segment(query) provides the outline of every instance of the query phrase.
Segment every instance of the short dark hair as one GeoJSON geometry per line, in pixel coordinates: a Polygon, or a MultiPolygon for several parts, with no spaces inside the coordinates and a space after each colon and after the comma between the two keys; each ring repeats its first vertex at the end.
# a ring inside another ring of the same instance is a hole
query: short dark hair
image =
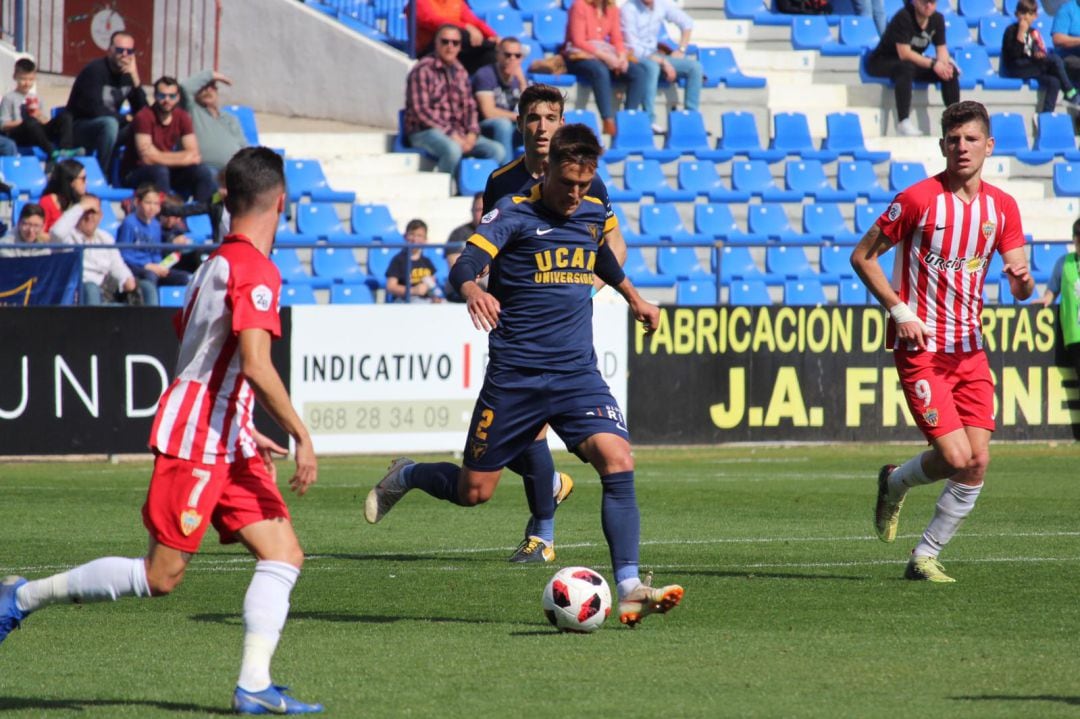
{"type": "Polygon", "coordinates": [[[423,220],[419,219],[411,219],[407,224],[405,229],[405,233],[407,234],[416,230],[421,229],[425,230],[425,233],[428,229],[428,226],[423,220]]]}
{"type": "Polygon", "coordinates": [[[110,39],[109,43],[110,47],[114,46],[115,40],[118,36],[125,36],[129,37],[134,41],[134,36],[129,32],[125,30],[117,30],[110,35],[110,39]]]}
{"type": "Polygon", "coordinates": [[[225,205],[232,216],[243,216],[255,211],[266,211],[285,189],[284,165],[282,157],[270,149],[262,146],[254,146],[241,149],[230,159],[225,168],[225,184],[226,190],[225,205]]]}
{"type": "Polygon", "coordinates": [[[594,132],[584,124],[575,123],[560,127],[554,134],[550,142],[548,158],[549,166],[555,167],[565,163],[570,163],[596,167],[602,151],[600,144],[594,132]]]}
{"type": "Polygon", "coordinates": [[[37,71],[36,70],[36,65],[30,58],[21,58],[14,63],[14,73],[19,74],[23,74],[37,71]]]}
{"type": "Polygon", "coordinates": [[[522,44],[520,40],[515,36],[503,36],[499,41],[497,47],[502,48],[506,45],[511,44],[522,44]]]}
{"type": "Polygon", "coordinates": [[[556,87],[545,84],[534,84],[526,88],[519,97],[518,106],[520,115],[524,116],[532,106],[538,103],[549,103],[557,106],[561,116],[565,106],[565,98],[562,92],[556,87]]]}
{"type": "Polygon", "coordinates": [[[460,38],[464,39],[464,32],[460,26],[452,23],[444,23],[437,28],[433,36],[436,40],[445,29],[452,29],[458,32],[460,38]]]}
{"type": "Polygon", "coordinates": [[[29,217],[37,216],[45,220],[45,212],[43,208],[40,204],[29,202],[22,206],[19,215],[18,221],[21,222],[29,217]]]}
{"type": "Polygon", "coordinates": [[[147,182],[138,185],[135,191],[135,196],[138,201],[143,200],[147,195],[152,193],[155,194],[160,195],[160,190],[153,182],[147,182]]]}
{"type": "Polygon", "coordinates": [[[1074,237],[1080,235],[1080,219],[1078,219],[1074,222],[1072,231],[1074,237]]]}
{"type": "Polygon", "coordinates": [[[153,87],[156,93],[160,86],[179,86],[179,82],[175,77],[169,76],[162,76],[155,80],[153,87]]]}
{"type": "Polygon", "coordinates": [[[1015,15],[1024,14],[1037,14],[1038,10],[1038,6],[1034,0],[1018,0],[1014,12],[1015,15]]]}
{"type": "Polygon", "coordinates": [[[985,132],[989,135],[990,129],[989,115],[984,105],[978,102],[969,100],[958,102],[947,107],[942,114],[941,121],[942,137],[952,129],[972,121],[977,121],[981,123],[985,132]]]}

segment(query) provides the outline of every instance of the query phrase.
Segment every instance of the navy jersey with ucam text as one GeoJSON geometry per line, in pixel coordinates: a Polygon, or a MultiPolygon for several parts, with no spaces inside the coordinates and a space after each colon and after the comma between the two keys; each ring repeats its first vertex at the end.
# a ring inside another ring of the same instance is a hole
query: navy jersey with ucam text
{"type": "MultiPolygon", "coordinates": [[[[510,195],[527,195],[542,179],[534,177],[526,167],[524,154],[513,161],[493,171],[486,182],[483,198],[483,210],[485,214],[491,211],[499,200],[510,195]]],[[[619,225],[609,198],[606,186],[599,175],[595,175],[587,195],[595,198],[601,202],[605,210],[605,222],[603,230],[605,234],[619,225]]]]}
{"type": "Polygon", "coordinates": [[[493,366],[563,371],[597,366],[593,346],[591,294],[597,250],[602,244],[606,212],[600,199],[586,196],[571,217],[554,214],[540,200],[541,185],[535,185],[528,195],[513,195],[499,200],[493,210],[486,214],[468,242],[492,258],[488,291],[501,303],[498,325],[489,335],[489,361],[493,366]]]}

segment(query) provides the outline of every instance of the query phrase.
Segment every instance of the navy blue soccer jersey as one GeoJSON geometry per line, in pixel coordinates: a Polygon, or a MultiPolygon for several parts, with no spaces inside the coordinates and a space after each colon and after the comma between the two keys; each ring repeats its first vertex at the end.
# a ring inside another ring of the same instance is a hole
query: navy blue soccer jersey
{"type": "Polygon", "coordinates": [[[597,250],[603,242],[606,211],[599,199],[587,195],[570,218],[547,210],[540,198],[541,185],[535,185],[528,195],[513,195],[499,200],[493,210],[486,215],[468,242],[492,258],[488,290],[500,303],[499,323],[489,336],[489,362],[495,366],[563,371],[597,366],[593,346],[591,294],[597,250]]]}
{"type": "MultiPolygon", "coordinates": [[[[532,176],[525,163],[524,155],[490,173],[486,183],[483,199],[483,210],[485,214],[491,211],[499,200],[510,195],[525,195],[542,180],[532,176]]],[[[587,194],[599,200],[605,209],[604,234],[618,225],[604,182],[598,176],[595,176],[587,194]]]]}

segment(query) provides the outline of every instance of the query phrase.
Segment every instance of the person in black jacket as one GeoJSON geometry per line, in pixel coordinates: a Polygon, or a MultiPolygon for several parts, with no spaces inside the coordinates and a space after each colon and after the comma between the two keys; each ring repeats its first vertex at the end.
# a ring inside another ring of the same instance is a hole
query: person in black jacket
{"type": "Polygon", "coordinates": [[[1038,14],[1038,8],[1034,0],[1019,0],[1015,11],[1016,21],[1005,30],[1002,41],[1000,70],[1001,76],[1025,79],[1036,78],[1044,93],[1039,112],[1053,112],[1060,92],[1064,90],[1065,100],[1073,104],[1080,104],[1080,96],[1068,76],[1063,58],[1052,51],[1048,51],[1038,29],[1033,24],[1038,14]]]}
{"type": "Polygon", "coordinates": [[[910,0],[891,19],[876,48],[866,58],[866,70],[872,76],[889,78],[893,81],[897,114],[897,130],[900,135],[917,136],[923,134],[910,119],[912,89],[914,82],[940,83],[943,100],[947,107],[960,101],[958,70],[952,61],[947,49],[944,16],[936,10],[936,0],[910,0]],[[936,48],[936,57],[926,57],[924,53],[932,45],[936,48]]]}
{"type": "Polygon", "coordinates": [[[96,151],[99,163],[105,172],[109,172],[109,162],[120,133],[127,125],[133,115],[148,103],[140,82],[135,53],[135,41],[133,36],[123,31],[116,31],[111,37],[107,55],[87,64],[76,77],[67,104],[67,110],[73,115],[75,142],[89,153],[96,151]],[[130,109],[120,114],[126,100],[130,109]]]}

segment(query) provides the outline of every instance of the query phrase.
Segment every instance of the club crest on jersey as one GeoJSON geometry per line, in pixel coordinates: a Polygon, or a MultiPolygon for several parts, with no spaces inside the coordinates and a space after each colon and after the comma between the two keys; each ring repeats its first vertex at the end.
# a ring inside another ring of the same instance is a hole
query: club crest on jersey
{"type": "Polygon", "coordinates": [[[988,220],[982,224],[981,229],[985,239],[990,240],[994,233],[997,224],[992,221],[988,220]]]}
{"type": "Polygon", "coordinates": [[[895,221],[900,215],[902,211],[900,203],[895,202],[890,205],[887,212],[887,216],[889,221],[895,221]]]}
{"type": "Polygon", "coordinates": [[[599,230],[599,225],[595,223],[588,223],[587,228],[593,241],[596,242],[598,239],[600,233],[599,230]]]}
{"type": "Polygon", "coordinates": [[[195,509],[187,509],[180,514],[180,526],[182,533],[186,536],[190,535],[201,525],[203,518],[195,509]]]}
{"type": "Polygon", "coordinates": [[[924,420],[929,426],[934,427],[938,426],[939,418],[939,414],[937,408],[929,408],[922,413],[922,415],[924,420]]]}
{"type": "Polygon", "coordinates": [[[473,460],[478,460],[485,454],[487,447],[486,443],[477,441],[471,439],[468,444],[467,453],[471,456],[473,460]]]}
{"type": "Polygon", "coordinates": [[[269,310],[273,301],[273,292],[267,285],[259,285],[251,291],[251,297],[253,305],[257,310],[265,312],[269,310]]]}
{"type": "Polygon", "coordinates": [[[481,219],[480,224],[488,224],[492,222],[499,217],[499,210],[496,208],[483,215],[481,219]]]}

